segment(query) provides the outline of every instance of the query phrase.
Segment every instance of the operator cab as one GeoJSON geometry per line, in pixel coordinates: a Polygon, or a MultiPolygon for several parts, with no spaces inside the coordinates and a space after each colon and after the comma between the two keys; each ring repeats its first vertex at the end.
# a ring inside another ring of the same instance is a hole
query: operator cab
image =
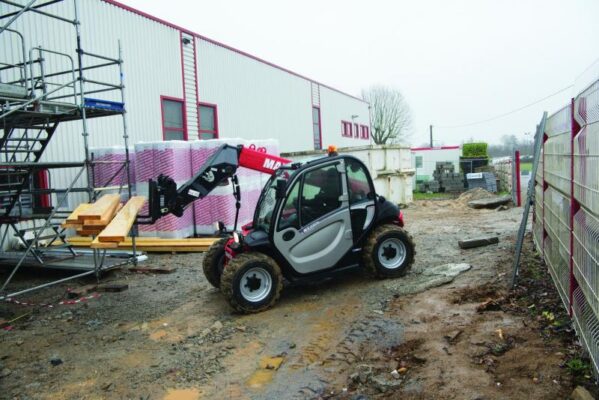
{"type": "MultiPolygon", "coordinates": [[[[269,253],[273,254],[291,275],[300,276],[333,269],[353,250],[357,251],[362,247],[364,239],[375,223],[378,206],[373,183],[366,167],[359,159],[345,155],[318,159],[304,164],[281,167],[269,180],[262,193],[257,206],[251,232],[246,232],[245,244],[251,248],[269,246],[269,253]]],[[[393,216],[398,216],[397,207],[392,205],[397,210],[393,216]]]]}

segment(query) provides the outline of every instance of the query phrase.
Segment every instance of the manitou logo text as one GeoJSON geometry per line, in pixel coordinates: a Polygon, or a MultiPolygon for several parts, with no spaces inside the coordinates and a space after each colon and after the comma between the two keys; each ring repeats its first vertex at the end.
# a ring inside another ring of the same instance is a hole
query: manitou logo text
{"type": "Polygon", "coordinates": [[[279,161],[274,160],[266,158],[265,159],[263,165],[263,167],[271,170],[275,170],[279,168],[281,166],[281,162],[279,161]]]}

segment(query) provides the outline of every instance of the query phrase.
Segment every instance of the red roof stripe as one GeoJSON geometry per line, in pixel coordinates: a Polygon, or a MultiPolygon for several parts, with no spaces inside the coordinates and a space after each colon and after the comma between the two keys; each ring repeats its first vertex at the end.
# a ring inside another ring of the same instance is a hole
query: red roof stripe
{"type": "Polygon", "coordinates": [[[460,146],[442,146],[440,147],[423,147],[411,148],[411,151],[421,151],[440,150],[451,150],[460,149],[460,146]]]}

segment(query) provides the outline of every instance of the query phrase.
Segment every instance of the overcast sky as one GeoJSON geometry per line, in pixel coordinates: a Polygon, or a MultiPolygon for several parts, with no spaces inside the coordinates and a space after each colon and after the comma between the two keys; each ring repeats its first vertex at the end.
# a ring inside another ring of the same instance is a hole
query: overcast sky
{"type": "Polygon", "coordinates": [[[401,89],[410,105],[414,121],[411,142],[416,146],[428,141],[428,126],[434,124],[435,144],[451,145],[475,139],[497,142],[503,133],[521,135],[534,130],[544,111],[554,112],[599,75],[599,0],[486,0],[314,1],[256,0],[252,1],[120,0],[126,4],[247,52],[354,95],[372,84],[389,85],[401,89]],[[461,128],[441,128],[484,120],[539,100],[570,85],[574,87],[529,108],[494,121],[461,128]]]}

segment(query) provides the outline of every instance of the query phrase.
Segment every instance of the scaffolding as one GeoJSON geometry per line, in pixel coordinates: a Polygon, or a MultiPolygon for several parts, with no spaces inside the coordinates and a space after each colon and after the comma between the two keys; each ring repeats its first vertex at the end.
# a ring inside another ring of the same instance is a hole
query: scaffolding
{"type": "Polygon", "coordinates": [[[0,288],[0,300],[12,297],[65,281],[91,275],[98,279],[103,271],[136,262],[135,234],[133,234],[133,253],[111,253],[106,250],[74,250],[66,239],[66,231],[59,225],[71,212],[67,206],[68,196],[75,193],[85,193],[91,203],[108,188],[94,187],[93,170],[100,163],[121,163],[113,178],[122,173],[126,174],[126,184],[121,183],[115,188],[130,198],[132,194],[132,188],[125,102],[122,50],[118,42],[118,59],[85,51],[83,47],[77,0],[72,0],[73,19],[52,12],[52,5],[68,0],[28,0],[22,4],[9,0],[0,0],[0,36],[11,35],[12,43],[18,43],[18,60],[0,60],[0,186],[0,249],[0,266],[13,268],[0,288]],[[76,43],[76,56],[39,46],[27,50],[25,34],[13,28],[14,22],[28,13],[33,13],[71,25],[74,29],[73,38],[76,43]],[[124,161],[96,161],[90,153],[88,119],[121,115],[125,157],[124,161]],[[42,162],[41,157],[60,124],[68,121],[80,121],[84,150],[84,159],[79,162],[42,162]],[[11,293],[6,289],[20,267],[40,267],[79,271],[75,275],[41,285],[11,293]],[[48,170],[71,169],[73,176],[66,188],[53,188],[48,186],[48,170]],[[86,72],[117,69],[118,78],[111,82],[86,78],[86,72]],[[13,233],[24,251],[5,251],[9,233],[13,233]],[[99,94],[108,92],[121,98],[119,102],[94,98],[99,94]],[[78,184],[80,178],[84,178],[85,185],[78,184]],[[57,66],[50,61],[61,59],[57,66]],[[51,204],[52,195],[56,200],[56,204],[51,204]]]}

